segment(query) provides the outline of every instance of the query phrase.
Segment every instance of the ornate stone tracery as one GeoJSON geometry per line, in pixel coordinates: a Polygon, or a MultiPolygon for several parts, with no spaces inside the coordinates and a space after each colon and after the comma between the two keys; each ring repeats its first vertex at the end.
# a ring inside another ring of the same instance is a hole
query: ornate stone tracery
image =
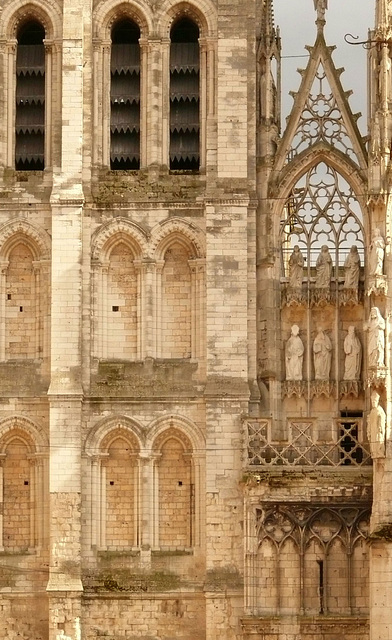
{"type": "MultiPolygon", "coordinates": [[[[362,210],[353,188],[336,168],[321,160],[298,179],[287,200],[281,225],[281,275],[283,319],[286,313],[298,323],[308,350],[308,357],[305,356],[304,379],[311,382],[307,389],[293,388],[291,381],[286,381],[283,390],[283,395],[304,395],[310,398],[348,396],[358,397],[360,385],[343,385],[336,395],[338,381],[343,381],[345,374],[345,361],[343,345],[345,334],[335,331],[340,322],[347,322],[350,318],[362,308],[364,295],[365,235],[362,210]],[[323,330],[324,342],[328,343],[328,362],[321,372],[319,354],[314,351],[321,343],[320,326],[323,330]],[[296,308],[301,315],[301,307],[306,313],[306,327],[296,319],[296,308]]],[[[360,381],[360,372],[355,374],[360,381]]],[[[358,332],[359,326],[353,328],[358,332]]]]}
{"type": "Polygon", "coordinates": [[[336,98],[330,86],[323,64],[320,62],[311,88],[297,126],[287,158],[288,162],[295,156],[317,143],[321,142],[331,145],[358,163],[356,154],[336,98]]]}
{"type": "Polygon", "coordinates": [[[338,171],[322,161],[316,164],[296,182],[286,203],[284,223],[282,225],[282,270],[285,277],[289,275],[288,270],[289,258],[294,246],[298,245],[305,261],[304,275],[310,283],[316,283],[316,264],[323,246],[328,249],[332,260],[332,278],[335,282],[344,276],[344,265],[352,246],[356,245],[361,263],[364,264],[364,233],[361,209],[353,189],[338,171]]]}
{"type": "Polygon", "coordinates": [[[255,615],[276,615],[283,612],[288,613],[321,615],[333,613],[355,614],[366,611],[354,583],[361,579],[366,586],[366,576],[362,571],[358,560],[368,553],[367,548],[370,510],[368,505],[343,504],[339,506],[305,503],[264,503],[250,507],[246,562],[247,579],[249,586],[246,605],[249,612],[255,615]],[[290,576],[291,589],[286,589],[287,576],[290,576]],[[339,581],[338,568],[344,570],[339,581]]]}

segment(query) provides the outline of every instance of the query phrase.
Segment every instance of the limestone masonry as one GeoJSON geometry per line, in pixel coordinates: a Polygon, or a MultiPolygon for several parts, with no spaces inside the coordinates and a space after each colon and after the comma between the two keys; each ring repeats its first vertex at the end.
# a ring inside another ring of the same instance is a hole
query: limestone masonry
{"type": "Polygon", "coordinates": [[[368,105],[368,136],[362,138],[330,46],[324,39],[328,0],[309,0],[309,20],[315,23],[312,44],[287,123],[281,126],[280,39],[269,0],[0,0],[0,640],[392,640],[392,430],[391,426],[392,206],[392,0],[375,0],[375,24],[368,37],[368,105]]]}

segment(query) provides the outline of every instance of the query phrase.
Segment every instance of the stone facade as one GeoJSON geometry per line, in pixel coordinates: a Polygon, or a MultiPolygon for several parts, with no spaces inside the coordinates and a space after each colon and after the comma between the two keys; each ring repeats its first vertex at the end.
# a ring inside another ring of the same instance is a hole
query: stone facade
{"type": "Polygon", "coordinates": [[[392,640],[390,617],[392,559],[390,345],[391,214],[390,183],[392,6],[389,0],[375,0],[376,20],[369,48],[369,137],[365,146],[324,36],[328,2],[309,2],[309,20],[316,19],[315,41],[285,130],[280,125],[280,39],[273,22],[272,0],[196,0],[187,2],[144,0],[1,0],[0,15],[0,640],[317,640],[392,640]]]}

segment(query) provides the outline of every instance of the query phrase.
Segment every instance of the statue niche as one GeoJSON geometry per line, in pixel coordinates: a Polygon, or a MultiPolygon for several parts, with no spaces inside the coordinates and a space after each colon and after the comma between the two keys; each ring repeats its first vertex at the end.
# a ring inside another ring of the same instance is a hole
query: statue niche
{"type": "Polygon", "coordinates": [[[340,293],[340,304],[344,305],[351,304],[357,304],[359,299],[359,285],[361,261],[357,246],[353,244],[348,254],[344,264],[344,279],[343,288],[340,293]]]}
{"type": "Polygon", "coordinates": [[[299,334],[299,329],[298,325],[293,325],[291,329],[291,335],[286,344],[285,354],[286,372],[286,379],[291,381],[295,380],[300,381],[303,379],[302,369],[303,363],[304,346],[299,334]]]}
{"type": "Polygon", "coordinates": [[[344,371],[343,380],[340,385],[340,395],[343,396],[353,395],[355,397],[359,396],[361,389],[360,382],[362,358],[362,346],[357,334],[354,326],[349,326],[347,334],[344,341],[344,352],[345,356],[344,365],[344,371]]]}
{"type": "Polygon", "coordinates": [[[374,389],[371,394],[371,400],[372,408],[368,416],[367,425],[367,433],[370,446],[371,455],[373,459],[386,458],[386,415],[384,409],[379,405],[380,396],[374,389]]]}
{"type": "Polygon", "coordinates": [[[306,296],[303,295],[302,286],[303,280],[305,259],[300,250],[299,246],[295,245],[288,261],[288,283],[284,292],[284,301],[287,305],[296,304],[300,305],[306,301],[306,296]]]}
{"type": "Polygon", "coordinates": [[[327,245],[323,245],[316,261],[316,275],[314,289],[312,293],[312,302],[317,305],[327,303],[331,300],[331,281],[333,265],[329,249],[327,245]]]}
{"type": "Polygon", "coordinates": [[[329,380],[330,374],[332,355],[332,344],[330,339],[322,327],[318,327],[316,336],[313,345],[315,380],[329,380]]]}
{"type": "Polygon", "coordinates": [[[385,241],[379,228],[375,228],[372,235],[372,239],[369,246],[368,257],[368,280],[367,295],[369,296],[373,294],[381,296],[386,295],[387,291],[387,281],[383,272],[385,249],[385,241]]]}
{"type": "Polygon", "coordinates": [[[380,386],[385,384],[386,367],[385,366],[385,321],[378,307],[372,307],[370,311],[369,321],[363,326],[368,335],[367,346],[368,370],[368,386],[372,385],[380,386]]]}
{"type": "Polygon", "coordinates": [[[354,326],[350,326],[346,337],[344,341],[345,362],[344,375],[344,381],[357,381],[360,379],[362,354],[362,347],[354,326]]]}
{"type": "Polygon", "coordinates": [[[299,335],[300,328],[295,323],[291,328],[291,334],[285,345],[285,359],[286,379],[283,388],[283,392],[287,397],[296,396],[300,397],[304,395],[306,384],[303,380],[303,358],[305,349],[302,341],[299,335]]]}

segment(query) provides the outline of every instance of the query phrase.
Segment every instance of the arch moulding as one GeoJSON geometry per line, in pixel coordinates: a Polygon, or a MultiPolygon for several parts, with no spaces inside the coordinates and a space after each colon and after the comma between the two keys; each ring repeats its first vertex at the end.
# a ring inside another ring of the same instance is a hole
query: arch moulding
{"type": "Polygon", "coordinates": [[[138,445],[140,451],[143,447],[144,439],[143,428],[141,424],[135,420],[123,415],[116,416],[112,416],[97,423],[90,431],[87,436],[85,444],[85,452],[87,456],[92,457],[100,453],[101,445],[103,441],[112,431],[121,434],[122,431],[125,437],[127,435],[135,439],[138,445]]]}
{"type": "Polygon", "coordinates": [[[2,449],[4,444],[12,438],[13,432],[15,432],[15,436],[19,432],[26,433],[33,442],[36,448],[36,453],[44,453],[48,454],[48,447],[49,445],[47,436],[42,427],[28,418],[22,415],[14,415],[0,420],[0,450],[2,449]]]}
{"type": "Polygon", "coordinates": [[[128,18],[137,23],[140,29],[141,38],[149,36],[147,35],[153,31],[152,23],[153,24],[152,16],[145,3],[142,3],[137,0],[132,0],[128,2],[121,0],[112,0],[109,2],[102,0],[98,4],[94,14],[95,31],[94,36],[106,40],[111,40],[111,30],[115,22],[119,19],[128,18]]]}
{"type": "Polygon", "coordinates": [[[150,246],[151,258],[163,259],[166,250],[171,243],[177,238],[180,242],[185,240],[188,247],[194,255],[193,258],[203,258],[205,255],[205,239],[200,229],[194,225],[179,218],[171,218],[154,227],[151,234],[151,242],[150,246]]]}
{"type": "Polygon", "coordinates": [[[50,256],[50,238],[45,231],[36,227],[26,220],[17,219],[7,223],[0,227],[0,257],[7,259],[12,248],[19,242],[26,243],[32,251],[35,259],[48,259],[50,256]]]}
{"type": "Polygon", "coordinates": [[[1,17],[0,38],[11,39],[16,38],[17,31],[21,24],[30,19],[34,19],[40,22],[43,26],[45,30],[45,39],[50,40],[60,38],[62,27],[62,15],[59,9],[59,4],[53,0],[41,0],[39,4],[30,0],[6,0],[3,9],[1,17]]]}
{"type": "Polygon", "coordinates": [[[117,218],[106,223],[95,232],[92,239],[92,260],[103,261],[107,258],[108,249],[111,249],[113,245],[117,243],[120,238],[128,244],[135,254],[135,257],[141,257],[146,255],[148,250],[148,237],[146,233],[141,227],[130,221],[124,218],[117,218]]]}
{"type": "Polygon", "coordinates": [[[310,150],[306,150],[287,165],[284,168],[277,176],[275,182],[270,184],[270,198],[273,203],[274,220],[278,221],[284,202],[289,196],[292,189],[300,178],[313,167],[322,162],[330,166],[335,170],[350,184],[361,207],[364,218],[365,230],[367,227],[367,204],[365,195],[367,191],[367,187],[366,180],[356,165],[348,159],[339,151],[327,148],[323,145],[317,145],[310,150]]]}
{"type": "Polygon", "coordinates": [[[216,9],[212,2],[208,0],[201,0],[196,4],[192,2],[177,2],[174,0],[165,0],[162,4],[158,3],[157,15],[158,29],[158,33],[165,38],[169,38],[171,26],[179,18],[186,17],[192,20],[199,26],[200,36],[202,38],[216,34],[216,9]]]}
{"type": "Polygon", "coordinates": [[[167,431],[172,430],[184,435],[184,440],[190,441],[193,453],[196,453],[205,448],[205,439],[202,432],[198,426],[187,418],[182,416],[173,414],[168,416],[163,416],[153,421],[148,428],[147,445],[147,449],[154,450],[156,441],[167,431]]]}

